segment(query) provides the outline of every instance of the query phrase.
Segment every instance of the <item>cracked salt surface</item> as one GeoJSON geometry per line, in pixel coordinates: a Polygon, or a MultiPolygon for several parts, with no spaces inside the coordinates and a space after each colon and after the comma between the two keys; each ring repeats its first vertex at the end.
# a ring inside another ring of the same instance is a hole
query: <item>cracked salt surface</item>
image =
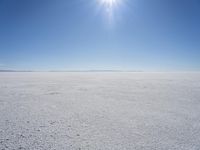
{"type": "Polygon", "coordinates": [[[67,73],[0,73],[0,150],[55,150],[64,150],[68,149],[77,150],[149,150],[155,149],[162,150],[200,150],[200,73],[153,73],[109,72],[81,72],[71,73],[67,73]]]}

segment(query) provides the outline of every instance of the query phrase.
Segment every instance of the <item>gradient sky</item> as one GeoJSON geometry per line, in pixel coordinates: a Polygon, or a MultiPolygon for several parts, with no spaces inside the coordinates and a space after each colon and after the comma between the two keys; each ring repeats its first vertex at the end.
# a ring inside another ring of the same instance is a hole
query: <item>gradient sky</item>
{"type": "Polygon", "coordinates": [[[108,70],[113,70],[117,69],[128,70],[159,71],[184,71],[191,70],[193,71],[200,70],[200,0],[123,0],[113,7],[112,18],[105,5],[101,5],[100,0],[0,0],[0,69],[38,70],[108,70]]]}

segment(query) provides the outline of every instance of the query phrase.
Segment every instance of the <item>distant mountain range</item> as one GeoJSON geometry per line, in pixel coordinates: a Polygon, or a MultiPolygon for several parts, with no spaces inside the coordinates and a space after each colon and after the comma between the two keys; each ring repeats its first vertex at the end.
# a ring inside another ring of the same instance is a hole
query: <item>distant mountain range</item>
{"type": "Polygon", "coordinates": [[[32,71],[20,70],[0,70],[0,72],[34,72],[32,71]]]}
{"type": "Polygon", "coordinates": [[[39,71],[25,70],[0,70],[0,72],[142,72],[144,71],[136,70],[55,70],[43,71],[39,71]]]}

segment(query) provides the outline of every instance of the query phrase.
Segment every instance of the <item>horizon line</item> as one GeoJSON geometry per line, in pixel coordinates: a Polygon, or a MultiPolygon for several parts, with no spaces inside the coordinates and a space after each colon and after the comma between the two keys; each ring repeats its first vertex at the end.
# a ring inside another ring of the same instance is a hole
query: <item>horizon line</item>
{"type": "Polygon", "coordinates": [[[176,73],[181,72],[179,73],[184,72],[188,72],[188,73],[192,72],[196,72],[200,73],[200,70],[196,71],[198,70],[194,71],[196,70],[185,70],[179,71],[181,70],[174,71],[170,70],[172,71],[168,70],[163,71],[159,70],[161,71],[157,70],[148,71],[140,70],[117,70],[113,69],[115,70],[110,69],[106,70],[107,69],[101,69],[103,70],[99,69],[95,70],[96,69],[82,70],[20,70],[4,69],[0,69],[0,73],[3,72],[49,72],[49,73],[53,72],[51,73],[56,72],[64,72],[62,73],[67,72],[133,72],[137,73],[138,71],[138,73],[153,72],[178,72],[176,73]]]}

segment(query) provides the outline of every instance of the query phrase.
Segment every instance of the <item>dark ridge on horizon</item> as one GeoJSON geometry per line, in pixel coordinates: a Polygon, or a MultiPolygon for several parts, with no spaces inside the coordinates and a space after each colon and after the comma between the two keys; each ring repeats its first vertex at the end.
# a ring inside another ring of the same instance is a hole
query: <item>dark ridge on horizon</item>
{"type": "Polygon", "coordinates": [[[42,70],[0,70],[0,72],[143,72],[145,71],[135,70],[46,70],[48,71],[42,70]]]}
{"type": "Polygon", "coordinates": [[[0,72],[33,72],[35,71],[25,70],[0,70],[0,72]]]}

